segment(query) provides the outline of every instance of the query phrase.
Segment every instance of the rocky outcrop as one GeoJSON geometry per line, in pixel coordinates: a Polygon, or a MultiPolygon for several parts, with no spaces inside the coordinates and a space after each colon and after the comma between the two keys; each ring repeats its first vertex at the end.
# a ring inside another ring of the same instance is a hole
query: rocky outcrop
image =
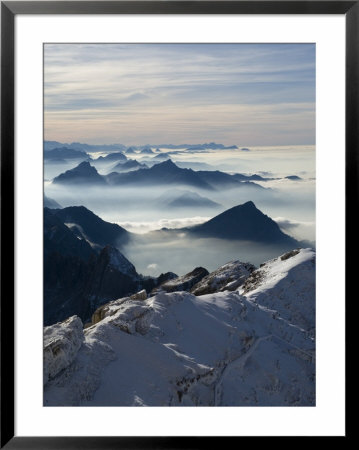
{"type": "Polygon", "coordinates": [[[147,294],[144,289],[128,297],[124,297],[110,302],[105,304],[98,308],[96,310],[92,316],[91,323],[87,324],[86,328],[99,322],[105,318],[112,315],[116,313],[121,305],[126,302],[133,300],[147,300],[147,294]]]}
{"type": "Polygon", "coordinates": [[[76,316],[72,316],[63,322],[50,326],[44,328],[44,340],[43,363],[43,383],[46,384],[48,380],[55,377],[61,371],[69,366],[75,358],[84,340],[83,327],[81,319],[76,316]]]}
{"type": "Polygon", "coordinates": [[[218,292],[229,291],[233,291],[239,288],[256,268],[251,263],[245,263],[238,261],[234,261],[226,264],[206,276],[191,289],[192,293],[198,296],[218,292]]]}
{"type": "Polygon", "coordinates": [[[156,289],[151,293],[153,294],[161,290],[166,292],[185,291],[189,291],[192,287],[210,273],[205,268],[201,267],[197,267],[192,271],[182,276],[169,280],[162,284],[156,289]]]}
{"type": "Polygon", "coordinates": [[[131,297],[130,295],[130,299],[135,300],[146,300],[147,298],[147,293],[145,289],[144,289],[134,294],[131,297]]]}

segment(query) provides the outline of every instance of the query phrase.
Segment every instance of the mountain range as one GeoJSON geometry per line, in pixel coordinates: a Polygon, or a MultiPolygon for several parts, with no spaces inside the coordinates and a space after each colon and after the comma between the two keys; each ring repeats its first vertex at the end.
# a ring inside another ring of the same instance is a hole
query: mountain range
{"type": "Polygon", "coordinates": [[[71,184],[84,183],[91,184],[129,185],[143,186],[154,185],[184,185],[206,190],[214,190],[222,188],[246,187],[261,190],[266,189],[261,186],[248,180],[249,178],[244,175],[239,177],[218,171],[195,171],[191,169],[181,168],[170,160],[165,161],[154,165],[150,168],[140,168],[137,170],[124,173],[112,172],[106,176],[100,175],[95,168],[88,162],[83,162],[74,168],[63,173],[53,179],[53,184],[71,184]]]}
{"type": "Polygon", "coordinates": [[[73,160],[91,160],[90,156],[85,152],[83,151],[65,147],[57,147],[50,150],[44,150],[44,161],[63,161],[68,159],[73,160]]]}

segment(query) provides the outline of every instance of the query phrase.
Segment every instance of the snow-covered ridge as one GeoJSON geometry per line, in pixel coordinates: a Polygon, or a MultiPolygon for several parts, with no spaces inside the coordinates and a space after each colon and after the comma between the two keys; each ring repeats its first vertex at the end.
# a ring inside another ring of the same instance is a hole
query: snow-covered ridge
{"type": "MultiPolygon", "coordinates": [[[[288,299],[293,295],[298,311],[301,304],[306,309],[314,300],[311,271],[314,277],[314,251],[301,249],[295,255],[270,261],[261,267],[260,282],[249,291],[245,286],[236,291],[227,291],[198,296],[183,291],[167,293],[162,291],[147,299],[143,297],[120,299],[109,304],[100,321],[84,330],[82,344],[71,362],[53,377],[45,386],[44,405],[123,406],[284,406],[315,406],[315,341],[306,328],[298,323],[297,315],[278,298],[284,283],[288,299]]],[[[53,326],[53,336],[67,326],[64,322],[53,326]]]]}
{"type": "Polygon", "coordinates": [[[310,248],[294,250],[263,264],[247,278],[240,292],[251,302],[255,302],[260,305],[277,311],[279,315],[287,320],[291,323],[304,329],[314,336],[315,328],[315,252],[310,248]]]}
{"type": "Polygon", "coordinates": [[[196,295],[202,295],[217,292],[222,292],[227,290],[232,291],[237,290],[255,269],[255,266],[249,263],[245,263],[238,261],[233,261],[228,263],[227,263],[205,277],[192,288],[190,291],[196,295]]]}

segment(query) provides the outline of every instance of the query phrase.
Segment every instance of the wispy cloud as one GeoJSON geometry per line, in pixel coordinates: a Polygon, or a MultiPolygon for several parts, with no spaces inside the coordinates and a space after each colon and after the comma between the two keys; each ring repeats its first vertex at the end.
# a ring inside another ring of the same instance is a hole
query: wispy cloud
{"type": "Polygon", "coordinates": [[[47,139],[67,141],[80,140],[91,142],[121,142],[126,143],[160,141],[178,143],[188,139],[196,141],[215,140],[231,143],[245,142],[249,145],[303,144],[314,143],[315,79],[315,46],[310,44],[139,44],[47,44],[45,48],[45,135],[47,139]]]}

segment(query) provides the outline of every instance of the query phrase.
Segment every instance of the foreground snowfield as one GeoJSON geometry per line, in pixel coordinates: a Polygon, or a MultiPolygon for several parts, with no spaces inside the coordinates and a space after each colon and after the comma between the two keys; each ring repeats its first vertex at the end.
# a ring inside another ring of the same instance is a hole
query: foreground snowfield
{"type": "Polygon", "coordinates": [[[185,291],[168,293],[160,292],[146,300],[125,298],[112,303],[102,320],[79,333],[77,317],[71,318],[64,322],[45,328],[45,352],[44,371],[50,378],[44,389],[44,404],[56,406],[64,405],[97,406],[315,406],[315,253],[310,249],[301,249],[269,261],[253,272],[237,290],[220,292],[197,296],[185,291]]]}

